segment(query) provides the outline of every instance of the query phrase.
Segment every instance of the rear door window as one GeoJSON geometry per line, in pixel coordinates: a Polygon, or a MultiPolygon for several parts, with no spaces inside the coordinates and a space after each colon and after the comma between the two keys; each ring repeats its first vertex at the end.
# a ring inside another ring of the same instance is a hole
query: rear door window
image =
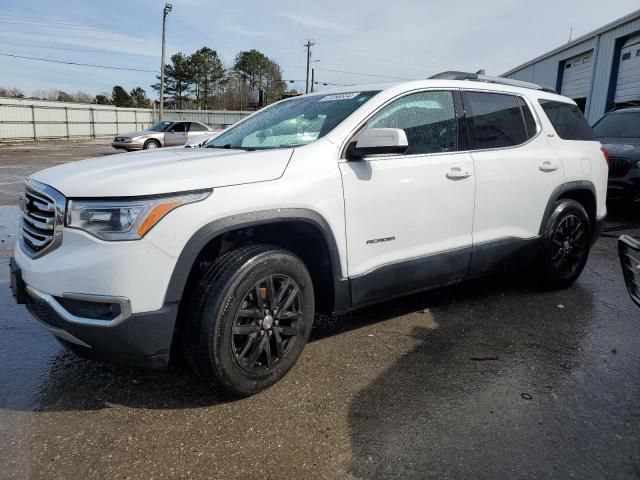
{"type": "Polygon", "coordinates": [[[560,138],[566,140],[592,141],[596,140],[595,134],[585,118],[583,114],[577,106],[569,103],[540,99],[539,102],[554,128],[560,138]]]}
{"type": "Polygon", "coordinates": [[[207,128],[203,125],[199,123],[195,122],[191,122],[190,127],[190,132],[207,131],[207,128]]]}
{"type": "Polygon", "coordinates": [[[525,143],[532,135],[528,135],[525,119],[521,110],[518,97],[514,95],[496,93],[464,91],[463,97],[470,135],[471,147],[476,150],[512,147],[525,143]]]}

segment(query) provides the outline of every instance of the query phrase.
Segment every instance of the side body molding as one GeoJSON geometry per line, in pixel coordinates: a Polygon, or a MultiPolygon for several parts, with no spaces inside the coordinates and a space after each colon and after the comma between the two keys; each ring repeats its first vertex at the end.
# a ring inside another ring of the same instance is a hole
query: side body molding
{"type": "Polygon", "coordinates": [[[204,247],[212,240],[220,235],[233,230],[267,224],[296,221],[310,224],[319,230],[323,236],[329,252],[333,275],[334,291],[334,311],[347,309],[350,304],[349,283],[347,279],[341,277],[341,269],[339,252],[334,235],[329,225],[321,215],[311,210],[296,208],[284,208],[245,213],[222,218],[201,227],[189,240],[180,254],[170,280],[165,297],[165,303],[174,303],[180,301],[191,270],[198,256],[204,247]]]}

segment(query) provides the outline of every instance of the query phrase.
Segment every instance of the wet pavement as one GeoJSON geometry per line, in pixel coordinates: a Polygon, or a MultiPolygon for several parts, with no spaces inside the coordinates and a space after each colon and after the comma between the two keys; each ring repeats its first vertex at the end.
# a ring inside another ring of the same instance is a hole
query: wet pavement
{"type": "MultiPolygon", "coordinates": [[[[235,401],[198,382],[179,361],[167,372],[150,372],[81,360],[66,352],[12,299],[8,288],[7,261],[15,235],[16,206],[0,206],[0,466],[0,478],[327,478],[436,478],[440,479],[551,478],[569,479],[640,478],[640,310],[628,299],[617,261],[615,238],[604,238],[595,246],[584,274],[572,288],[561,292],[539,292],[524,273],[469,282],[365,309],[345,317],[316,320],[311,341],[297,364],[281,383],[254,397],[235,401]]],[[[635,212],[614,212],[609,226],[640,222],[635,212]]]]}

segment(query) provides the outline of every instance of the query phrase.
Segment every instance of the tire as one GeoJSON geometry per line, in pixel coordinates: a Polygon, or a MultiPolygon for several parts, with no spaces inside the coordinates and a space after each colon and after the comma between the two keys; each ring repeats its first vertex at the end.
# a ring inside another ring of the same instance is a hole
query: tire
{"type": "Polygon", "coordinates": [[[312,281],[307,269],[301,260],[289,251],[270,245],[248,245],[229,252],[219,258],[200,281],[190,306],[183,342],[183,346],[188,362],[198,375],[212,382],[230,394],[238,396],[252,395],[271,386],[283,377],[298,359],[310,335],[314,314],[314,295],[312,281]]]}
{"type": "Polygon", "coordinates": [[[144,143],[143,148],[145,150],[149,149],[153,149],[160,148],[161,147],[160,143],[156,140],[150,139],[152,140],[148,140],[144,143]]]}
{"type": "Polygon", "coordinates": [[[543,287],[549,289],[562,289],[567,288],[575,282],[582,272],[587,261],[591,245],[592,226],[589,218],[583,206],[575,200],[565,199],[556,202],[554,209],[545,226],[543,237],[543,257],[540,266],[540,279],[543,287]]]}

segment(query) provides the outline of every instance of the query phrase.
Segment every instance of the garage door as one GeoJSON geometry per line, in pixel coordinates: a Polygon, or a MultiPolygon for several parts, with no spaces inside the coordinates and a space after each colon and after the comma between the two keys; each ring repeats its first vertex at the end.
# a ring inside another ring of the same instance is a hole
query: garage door
{"type": "Polygon", "coordinates": [[[636,101],[640,101],[640,35],[631,38],[626,41],[621,51],[619,65],[616,88],[616,92],[614,101],[616,104],[636,101]]]}
{"type": "Polygon", "coordinates": [[[587,97],[589,92],[592,74],[592,61],[593,55],[591,51],[572,58],[565,61],[564,69],[562,79],[561,94],[575,100],[579,107],[584,111],[587,97]]]}

